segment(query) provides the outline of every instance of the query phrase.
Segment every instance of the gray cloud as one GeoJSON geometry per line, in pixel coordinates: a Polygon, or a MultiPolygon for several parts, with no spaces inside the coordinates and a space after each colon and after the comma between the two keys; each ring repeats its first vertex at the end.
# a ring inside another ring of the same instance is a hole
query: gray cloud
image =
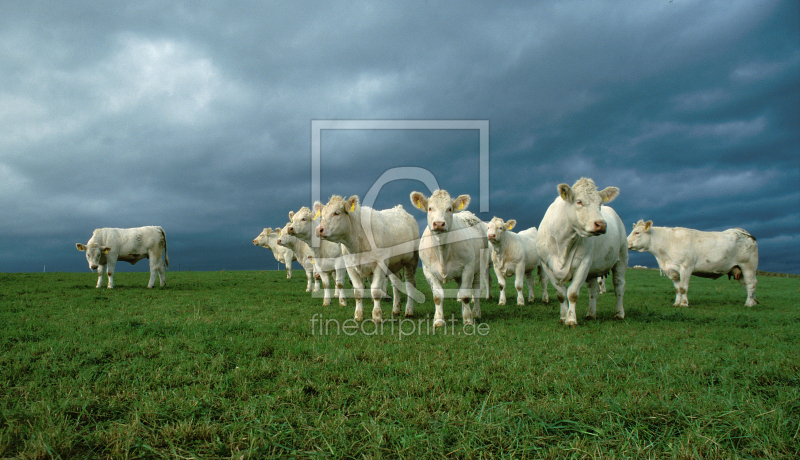
{"type": "MultiPolygon", "coordinates": [[[[85,270],[85,262],[73,244],[87,239],[95,227],[161,224],[167,231],[172,261],[182,270],[276,268],[271,256],[249,242],[265,227],[283,226],[289,210],[311,204],[311,119],[477,119],[490,121],[490,211],[481,217],[517,218],[520,228],[538,225],[559,184],[587,176],[623,191],[613,205],[627,225],[642,217],[663,225],[715,230],[742,225],[759,239],[762,269],[800,273],[798,194],[800,134],[800,32],[797,3],[765,0],[716,3],[665,0],[656,2],[553,1],[492,4],[431,2],[240,2],[235,5],[162,2],[125,5],[85,2],[78,6],[61,2],[11,3],[0,6],[0,220],[0,235],[16,244],[0,249],[0,271],[85,270]]],[[[480,195],[477,132],[397,131],[325,131],[322,135],[322,196],[365,194],[384,170],[405,166],[426,166],[452,194],[480,195]]],[[[420,182],[406,180],[386,185],[375,206],[409,205],[408,194],[425,186],[420,182]]],[[[656,264],[650,255],[636,255],[646,265],[656,264]]]]}

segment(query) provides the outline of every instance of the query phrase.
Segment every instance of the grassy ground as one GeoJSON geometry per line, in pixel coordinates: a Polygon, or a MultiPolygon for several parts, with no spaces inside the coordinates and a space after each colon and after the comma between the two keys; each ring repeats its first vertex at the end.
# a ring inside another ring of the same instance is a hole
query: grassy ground
{"type": "MultiPolygon", "coordinates": [[[[0,457],[31,458],[542,458],[797,458],[800,446],[800,278],[759,277],[756,308],[744,308],[745,292],[735,281],[692,279],[689,309],[673,308],[672,282],[650,270],[628,270],[624,321],[613,321],[613,293],[601,294],[596,321],[585,321],[586,290],[581,294],[578,329],[570,330],[559,324],[556,302],[523,306],[483,303],[483,317],[478,328],[464,329],[455,300],[444,305],[449,328],[432,332],[433,301],[417,306],[415,322],[385,322],[382,329],[352,322],[353,305],[324,307],[305,292],[303,274],[287,281],[284,272],[169,272],[167,288],[145,290],[148,273],[117,273],[115,290],[96,289],[93,274],[0,274],[0,457]]],[[[419,285],[430,300],[421,272],[419,285]]],[[[390,305],[384,302],[384,318],[390,317],[390,305]]]]}

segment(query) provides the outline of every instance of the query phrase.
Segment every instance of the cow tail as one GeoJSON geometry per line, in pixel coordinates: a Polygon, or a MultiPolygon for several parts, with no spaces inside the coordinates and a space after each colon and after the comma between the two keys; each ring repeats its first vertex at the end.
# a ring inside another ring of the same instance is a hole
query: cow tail
{"type": "Polygon", "coordinates": [[[165,262],[167,269],[169,266],[169,262],[167,250],[167,242],[165,233],[163,229],[164,228],[159,227],[159,229],[161,233],[164,244],[164,250],[165,262]]]}

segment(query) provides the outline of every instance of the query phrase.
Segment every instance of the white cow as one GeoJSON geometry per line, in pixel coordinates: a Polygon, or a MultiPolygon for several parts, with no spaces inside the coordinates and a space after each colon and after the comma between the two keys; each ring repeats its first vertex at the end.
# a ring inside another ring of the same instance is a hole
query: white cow
{"type": "Polygon", "coordinates": [[[306,273],[307,281],[306,292],[312,292],[312,280],[313,282],[313,292],[319,291],[319,282],[315,276],[313,257],[313,252],[310,247],[303,242],[292,236],[286,233],[286,227],[278,230],[277,235],[276,244],[292,251],[296,259],[303,267],[306,273]]]}
{"type": "Polygon", "coordinates": [[[76,244],[77,249],[85,252],[90,269],[98,271],[97,289],[101,287],[104,271],[108,278],[107,289],[114,288],[113,277],[116,261],[125,261],[133,265],[144,258],[149,258],[150,277],[147,287],[153,288],[157,274],[162,288],[165,284],[165,270],[169,265],[165,232],[160,226],[147,226],[136,228],[123,229],[117,228],[107,228],[95,229],[86,245],[80,243],[76,244]]]}
{"type": "Polygon", "coordinates": [[[516,224],[516,220],[512,219],[507,222],[498,217],[494,217],[487,226],[488,242],[492,250],[492,262],[500,289],[500,297],[498,305],[506,305],[506,277],[516,276],[514,285],[517,292],[517,305],[525,305],[525,300],[523,294],[523,277],[528,283],[528,301],[533,302],[535,298],[534,289],[534,270],[538,272],[538,276],[542,287],[542,300],[546,303],[550,302],[547,290],[547,279],[540,265],[538,252],[536,246],[536,238],[538,231],[535,226],[518,233],[512,231],[516,224]]]}
{"type": "Polygon", "coordinates": [[[445,326],[443,310],[443,300],[445,296],[443,284],[454,279],[459,286],[456,297],[462,302],[462,318],[465,325],[474,324],[474,318],[480,318],[480,289],[482,273],[486,271],[491,255],[488,246],[486,224],[469,211],[465,211],[470,201],[469,195],[461,195],[454,200],[445,190],[436,190],[429,199],[419,192],[412,192],[410,198],[413,205],[427,213],[427,226],[420,241],[419,252],[423,265],[423,272],[431,288],[435,304],[434,327],[445,326]],[[474,308],[470,308],[470,299],[474,299],[474,308]]]}
{"type": "Polygon", "coordinates": [[[287,273],[287,279],[292,278],[292,261],[296,259],[292,250],[286,247],[277,244],[277,240],[279,235],[278,230],[274,230],[271,228],[265,228],[253,241],[254,244],[271,250],[276,260],[280,263],[285,264],[287,273]]]}
{"type": "Polygon", "coordinates": [[[758,250],[756,239],[746,231],[740,228],[735,228],[720,232],[707,232],[690,229],[652,226],[652,221],[643,222],[641,219],[633,228],[627,240],[628,248],[641,252],[647,251],[655,256],[661,270],[673,281],[676,294],[674,306],[688,307],[688,286],[691,275],[715,279],[725,274],[732,276],[745,288],[747,295],[745,306],[750,307],[756,305],[755,292],[757,282],[756,273],[758,262],[758,250]]]}
{"type": "Polygon", "coordinates": [[[616,298],[616,318],[624,318],[623,300],[628,254],[624,225],[614,210],[600,204],[614,200],[619,194],[618,187],[608,187],[599,192],[591,179],[581,178],[571,187],[564,183],[558,186],[559,195],[549,207],[542,220],[537,237],[537,248],[542,265],[548,277],[558,292],[558,299],[561,304],[560,319],[569,327],[577,326],[576,305],[581,286],[587,281],[590,297],[587,318],[595,318],[598,293],[597,277],[606,275],[609,271],[613,272],[613,282],[616,298]]]}
{"type": "MultiPolygon", "coordinates": [[[[356,304],[354,317],[357,322],[363,320],[363,306],[362,299],[365,286],[364,278],[372,277],[371,292],[373,301],[372,320],[377,323],[382,321],[380,301],[386,291],[389,276],[393,276],[393,288],[400,284],[398,276],[402,273],[405,280],[407,300],[404,316],[414,316],[414,296],[416,292],[416,271],[419,260],[418,248],[419,242],[419,229],[414,218],[399,205],[391,209],[379,211],[359,204],[359,199],[355,195],[346,200],[339,196],[332,196],[327,204],[315,203],[314,212],[320,214],[320,223],[315,232],[321,239],[342,244],[347,272],[353,285],[356,304]]],[[[392,314],[400,314],[399,293],[395,291],[392,314]]]]}
{"type": "Polygon", "coordinates": [[[330,306],[330,275],[334,273],[334,296],[338,297],[340,306],[347,306],[344,285],[346,270],[342,254],[342,249],[340,244],[320,240],[318,247],[312,246],[312,237],[314,216],[308,207],[303,207],[296,213],[290,210],[289,215],[290,220],[282,231],[282,240],[287,236],[291,236],[304,243],[312,251],[312,261],[314,265],[315,275],[322,281],[323,297],[323,306],[330,306]]]}

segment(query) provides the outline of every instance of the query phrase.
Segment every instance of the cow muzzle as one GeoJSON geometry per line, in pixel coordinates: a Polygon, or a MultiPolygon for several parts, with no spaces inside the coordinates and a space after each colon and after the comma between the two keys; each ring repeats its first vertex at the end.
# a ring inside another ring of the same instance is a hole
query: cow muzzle
{"type": "Polygon", "coordinates": [[[606,233],[607,225],[605,221],[603,220],[595,220],[597,221],[593,222],[591,234],[598,235],[604,234],[606,233]]]}
{"type": "Polygon", "coordinates": [[[97,270],[99,266],[97,265],[90,265],[90,268],[93,270],[97,270]]]}
{"type": "Polygon", "coordinates": [[[432,227],[431,230],[435,232],[441,232],[446,231],[446,223],[443,221],[435,221],[431,223],[432,227]]]}
{"type": "Polygon", "coordinates": [[[315,231],[316,235],[321,238],[324,238],[328,235],[325,235],[325,228],[321,226],[319,226],[315,231]]]}

